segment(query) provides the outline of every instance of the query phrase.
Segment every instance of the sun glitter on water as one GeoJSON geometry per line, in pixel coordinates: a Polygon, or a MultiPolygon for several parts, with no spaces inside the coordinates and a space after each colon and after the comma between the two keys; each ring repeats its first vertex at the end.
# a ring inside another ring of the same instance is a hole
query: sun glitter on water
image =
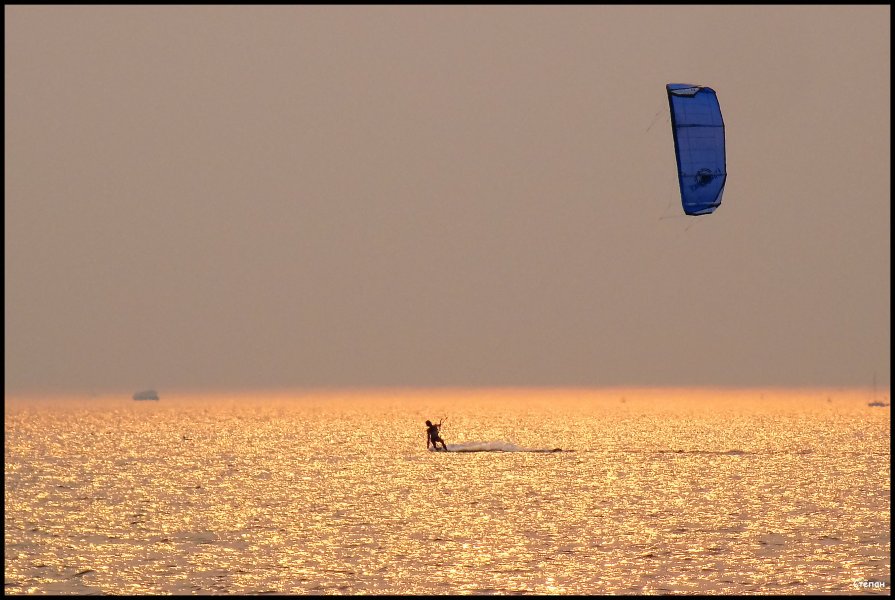
{"type": "Polygon", "coordinates": [[[6,409],[6,593],[575,593],[890,593],[889,408],[868,407],[868,390],[439,390],[311,391],[256,394],[161,394],[160,402],[133,402],[129,397],[8,399],[6,409]],[[443,435],[449,445],[484,441],[505,448],[569,450],[565,452],[426,452],[424,420],[445,416],[443,435]]]}

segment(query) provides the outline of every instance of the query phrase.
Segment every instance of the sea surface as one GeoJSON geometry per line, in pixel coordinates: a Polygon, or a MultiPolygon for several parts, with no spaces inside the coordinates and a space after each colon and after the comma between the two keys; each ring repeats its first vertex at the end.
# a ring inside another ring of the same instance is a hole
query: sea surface
{"type": "Polygon", "coordinates": [[[890,407],[870,407],[868,390],[440,390],[307,391],[251,394],[160,394],[160,401],[132,401],[129,396],[7,398],[5,410],[5,594],[791,594],[824,593],[890,595],[890,407]],[[454,452],[427,452],[424,420],[443,421],[442,436],[454,452]]]}

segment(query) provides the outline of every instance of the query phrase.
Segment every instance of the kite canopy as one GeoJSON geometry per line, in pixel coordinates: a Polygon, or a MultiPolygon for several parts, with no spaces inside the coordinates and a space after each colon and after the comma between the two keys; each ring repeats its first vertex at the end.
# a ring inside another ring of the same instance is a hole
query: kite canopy
{"type": "Polygon", "coordinates": [[[710,214],[720,205],[727,176],[724,125],[715,90],[699,85],[671,83],[666,85],[671,113],[671,120],[683,210],[688,215],[701,215],[710,214]]]}

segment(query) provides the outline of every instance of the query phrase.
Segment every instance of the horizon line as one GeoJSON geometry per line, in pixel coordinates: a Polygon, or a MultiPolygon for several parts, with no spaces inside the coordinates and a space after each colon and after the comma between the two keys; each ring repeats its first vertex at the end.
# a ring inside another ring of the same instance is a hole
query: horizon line
{"type": "Polygon", "coordinates": [[[256,394],[271,395],[349,395],[364,394],[379,395],[391,393],[479,393],[576,392],[592,393],[677,392],[681,391],[739,393],[755,392],[764,393],[794,393],[869,392],[874,391],[881,396],[889,395],[890,385],[877,383],[854,385],[832,384],[790,385],[776,384],[770,385],[696,384],[688,385],[680,384],[668,385],[646,384],[586,385],[399,385],[316,385],[236,387],[228,388],[221,387],[177,386],[169,388],[149,386],[128,390],[120,388],[90,391],[83,390],[38,389],[4,390],[5,399],[21,399],[54,397],[93,398],[120,396],[129,398],[138,391],[155,390],[161,396],[193,396],[219,395],[232,397],[256,394]]]}

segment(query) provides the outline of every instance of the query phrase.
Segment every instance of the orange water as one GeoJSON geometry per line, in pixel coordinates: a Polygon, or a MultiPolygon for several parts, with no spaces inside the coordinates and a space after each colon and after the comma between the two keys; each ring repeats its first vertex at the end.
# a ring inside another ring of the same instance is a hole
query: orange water
{"type": "Polygon", "coordinates": [[[868,407],[868,391],[702,390],[494,390],[388,390],[229,395],[166,395],[158,402],[134,402],[127,397],[7,399],[5,414],[5,592],[10,593],[371,593],[375,594],[518,593],[890,593],[890,408],[868,407]],[[464,454],[425,452],[425,420],[443,418],[447,444],[475,441],[500,442],[517,447],[574,450],[560,453],[486,452],[464,454]]]}

